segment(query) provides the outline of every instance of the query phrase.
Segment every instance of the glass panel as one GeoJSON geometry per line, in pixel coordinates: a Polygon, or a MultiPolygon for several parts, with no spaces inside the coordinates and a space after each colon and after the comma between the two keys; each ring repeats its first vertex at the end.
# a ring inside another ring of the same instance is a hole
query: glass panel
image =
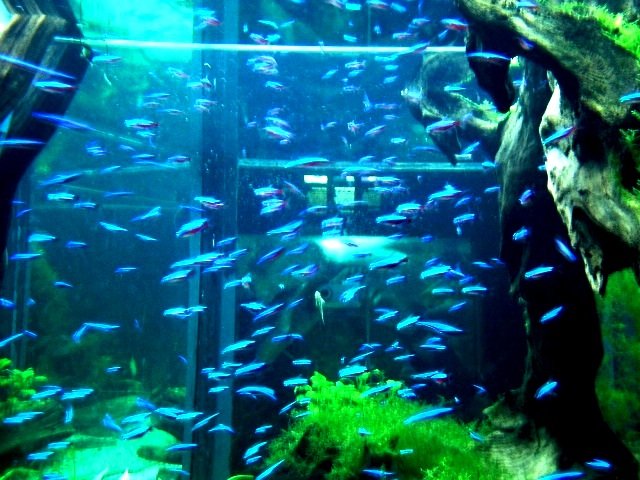
{"type": "Polygon", "coordinates": [[[175,234],[198,213],[191,200],[199,193],[198,143],[200,136],[195,105],[203,90],[185,89],[178,70],[190,70],[189,54],[164,51],[149,55],[129,49],[93,63],[59,129],[34,166],[16,198],[9,266],[3,287],[3,354],[14,363],[3,363],[3,374],[13,385],[3,406],[5,451],[40,478],[43,473],[58,473],[67,478],[126,477],[125,470],[144,478],[174,477],[184,470],[182,452],[173,453],[169,448],[182,442],[185,424],[191,421],[185,407],[188,354],[187,327],[189,319],[200,314],[190,298],[198,288],[197,278],[186,283],[172,263],[197,253],[200,243],[186,232],[175,234]],[[37,258],[19,260],[24,252],[37,258]],[[183,290],[172,284],[181,281],[187,285],[183,290]],[[24,337],[7,342],[15,334],[24,337]]]}

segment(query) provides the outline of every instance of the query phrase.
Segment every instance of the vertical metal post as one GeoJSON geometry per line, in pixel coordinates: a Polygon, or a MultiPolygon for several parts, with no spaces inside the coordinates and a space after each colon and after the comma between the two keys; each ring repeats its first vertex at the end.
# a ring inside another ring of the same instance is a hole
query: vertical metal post
{"type": "MultiPolygon", "coordinates": [[[[30,291],[31,265],[27,262],[13,262],[12,268],[7,273],[5,280],[5,285],[11,285],[12,290],[11,294],[7,293],[15,305],[12,312],[11,331],[7,332],[7,336],[16,334],[29,328],[29,307],[28,302],[30,291]]],[[[17,219],[13,219],[12,227],[9,232],[7,247],[16,252],[28,252],[29,214],[17,219]]],[[[23,338],[16,342],[11,343],[9,356],[15,368],[24,369],[27,363],[27,350],[29,346],[29,342],[23,338]]],[[[29,176],[25,176],[16,193],[16,198],[26,201],[27,205],[31,205],[29,176]]]]}
{"type": "MultiPolygon", "coordinates": [[[[211,195],[223,200],[226,208],[213,214],[209,229],[202,234],[200,248],[202,252],[210,251],[215,243],[223,238],[237,236],[237,186],[238,118],[237,99],[238,91],[237,52],[203,52],[200,62],[204,77],[208,76],[213,85],[212,95],[219,103],[221,109],[201,124],[200,155],[200,189],[203,195],[211,195]]],[[[207,393],[210,385],[205,376],[200,374],[201,368],[221,366],[220,353],[223,347],[234,342],[235,334],[235,293],[233,289],[223,289],[227,280],[226,275],[235,276],[234,272],[228,273],[220,272],[202,277],[199,284],[199,304],[207,306],[206,314],[201,314],[190,332],[191,342],[189,346],[193,349],[192,385],[194,410],[210,413],[219,412],[216,422],[232,426],[233,389],[231,379],[227,390],[213,397],[207,393]]],[[[191,458],[191,478],[218,480],[229,476],[229,464],[231,453],[231,439],[225,432],[207,433],[206,428],[194,433],[193,441],[200,445],[191,458]]],[[[220,15],[223,24],[215,30],[205,28],[195,33],[201,37],[195,41],[233,43],[237,42],[239,19],[239,0],[227,0],[220,15]]]]}

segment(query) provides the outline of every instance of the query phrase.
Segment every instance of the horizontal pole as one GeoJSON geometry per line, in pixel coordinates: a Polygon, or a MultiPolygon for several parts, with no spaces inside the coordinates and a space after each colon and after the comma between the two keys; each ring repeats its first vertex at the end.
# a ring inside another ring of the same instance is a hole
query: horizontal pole
{"type": "MultiPolygon", "coordinates": [[[[433,161],[429,162],[398,162],[392,165],[378,164],[374,163],[361,165],[365,170],[368,167],[379,170],[379,172],[366,175],[354,174],[358,176],[368,176],[385,175],[400,172],[422,172],[426,173],[443,172],[463,173],[472,172],[486,171],[486,168],[479,162],[460,162],[456,165],[453,165],[447,161],[433,161]]],[[[325,164],[317,166],[304,166],[287,168],[286,166],[291,160],[274,159],[242,158],[238,160],[238,168],[255,169],[272,169],[280,171],[288,171],[305,172],[316,174],[327,172],[341,172],[351,167],[358,166],[357,161],[335,161],[325,164]]]]}
{"type": "MultiPolygon", "coordinates": [[[[219,44],[197,43],[153,41],[147,41],[123,39],[83,39],[57,36],[54,40],[59,43],[84,45],[97,48],[113,48],[158,49],[196,51],[244,52],[265,54],[274,53],[338,54],[348,55],[359,54],[380,54],[399,55],[412,53],[412,47],[372,46],[340,46],[318,45],[269,45],[247,44],[219,44]]],[[[419,49],[418,52],[435,53],[466,53],[465,47],[457,46],[428,46],[423,49],[419,49]]]]}

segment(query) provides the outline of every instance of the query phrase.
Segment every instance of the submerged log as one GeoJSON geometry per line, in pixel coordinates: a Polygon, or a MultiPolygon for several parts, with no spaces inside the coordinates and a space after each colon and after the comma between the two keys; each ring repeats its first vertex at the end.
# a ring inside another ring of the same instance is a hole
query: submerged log
{"type": "MultiPolygon", "coordinates": [[[[514,408],[526,414],[535,430],[547,432],[559,448],[558,468],[575,468],[594,458],[606,458],[614,467],[601,478],[635,479],[638,475],[638,462],[608,427],[601,414],[595,390],[595,381],[604,351],[594,293],[603,293],[609,273],[631,265],[637,273],[640,248],[640,208],[634,208],[633,189],[639,178],[635,160],[622,143],[620,130],[640,127],[619,97],[634,90],[638,73],[637,57],[616,44],[595,18],[581,18],[542,6],[539,11],[516,7],[515,2],[480,0],[458,0],[458,4],[469,23],[471,40],[467,45],[468,52],[491,52],[506,57],[518,56],[525,59],[525,76],[519,98],[503,129],[500,148],[496,157],[502,183],[501,220],[503,231],[501,254],[508,267],[512,289],[525,308],[528,348],[527,368],[514,408]],[[524,225],[531,233],[524,244],[513,240],[512,235],[524,225]],[[543,321],[543,315],[561,305],[562,315],[553,321],[543,321]],[[570,243],[582,256],[576,260],[556,242],[570,243]],[[541,266],[554,267],[549,275],[535,275],[532,270],[541,266]],[[533,201],[521,202],[521,194],[531,188],[533,201]],[[549,385],[552,393],[543,395],[542,385],[549,385]],[[556,140],[549,136],[560,131],[556,140]]],[[[485,68],[473,68],[480,82],[503,111],[512,95],[507,69],[487,64],[485,68]]]]}

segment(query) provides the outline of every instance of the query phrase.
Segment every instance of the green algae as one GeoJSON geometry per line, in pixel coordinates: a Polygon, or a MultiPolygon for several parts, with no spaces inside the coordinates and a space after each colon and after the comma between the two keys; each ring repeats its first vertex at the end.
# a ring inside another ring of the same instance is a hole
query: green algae
{"type": "Polygon", "coordinates": [[[430,407],[401,397],[398,392],[405,388],[402,382],[385,380],[380,371],[373,371],[352,379],[343,379],[334,383],[317,372],[311,377],[310,385],[296,389],[298,401],[304,405],[291,411],[291,426],[271,443],[267,465],[285,458],[285,467],[282,478],[321,478],[346,480],[360,478],[365,468],[395,473],[399,478],[410,480],[433,479],[495,479],[507,478],[501,470],[469,435],[469,427],[461,423],[452,416],[442,417],[407,425],[403,423],[407,418],[430,407]],[[373,385],[387,385],[386,391],[373,395],[362,394],[373,385]]]}

